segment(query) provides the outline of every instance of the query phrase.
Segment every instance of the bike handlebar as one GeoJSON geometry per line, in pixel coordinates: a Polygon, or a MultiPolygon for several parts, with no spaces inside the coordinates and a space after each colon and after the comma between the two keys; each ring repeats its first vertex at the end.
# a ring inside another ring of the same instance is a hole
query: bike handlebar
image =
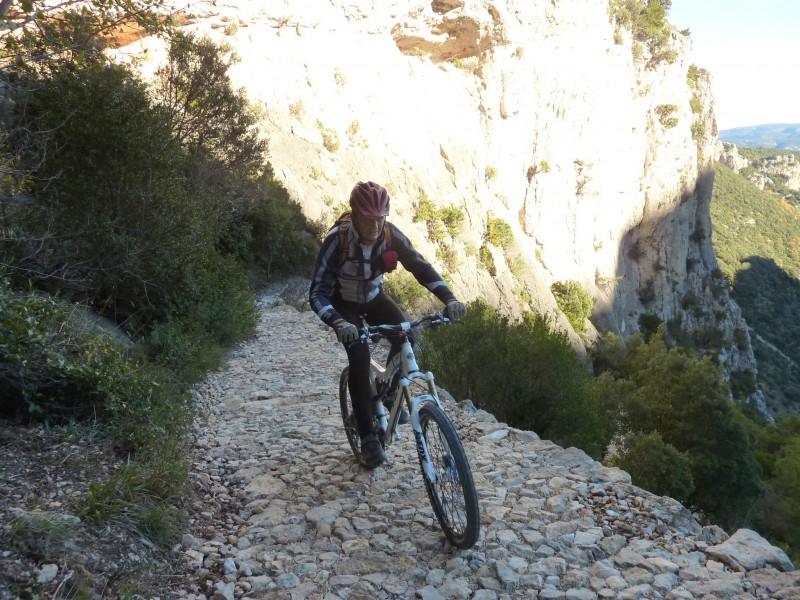
{"type": "Polygon", "coordinates": [[[388,336],[407,333],[416,327],[424,323],[429,322],[433,325],[447,324],[454,322],[446,316],[442,310],[419,318],[411,322],[404,322],[397,324],[386,324],[369,326],[362,330],[362,338],[377,336],[388,336]]]}

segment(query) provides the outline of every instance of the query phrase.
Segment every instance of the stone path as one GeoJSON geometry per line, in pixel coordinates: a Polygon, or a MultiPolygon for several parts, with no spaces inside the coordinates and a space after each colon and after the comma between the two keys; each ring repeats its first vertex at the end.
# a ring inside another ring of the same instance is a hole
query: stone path
{"type": "Polygon", "coordinates": [[[482,512],[482,535],[473,550],[455,551],[441,532],[425,493],[409,429],[389,450],[390,463],[371,472],[361,469],[352,456],[341,425],[336,384],[346,358],[333,336],[311,311],[301,312],[286,304],[272,307],[270,297],[263,302],[258,338],[233,352],[224,371],[210,376],[196,391],[206,417],[198,425],[193,474],[206,497],[194,507],[197,516],[181,547],[197,583],[179,594],[185,598],[218,600],[238,598],[341,600],[398,598],[495,600],[515,598],[580,600],[658,598],[800,598],[800,571],[795,571],[784,553],[746,529],[730,538],[718,527],[700,527],[682,505],[631,486],[627,473],[604,467],[576,449],[563,449],[530,433],[510,428],[467,402],[457,404],[444,392],[445,407],[459,429],[472,465],[482,512]]]}

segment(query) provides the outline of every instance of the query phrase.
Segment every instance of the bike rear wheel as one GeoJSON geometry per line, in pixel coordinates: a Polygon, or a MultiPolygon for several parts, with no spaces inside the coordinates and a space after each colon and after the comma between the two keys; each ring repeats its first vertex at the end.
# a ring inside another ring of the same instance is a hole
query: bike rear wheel
{"type": "Polygon", "coordinates": [[[349,367],[347,367],[341,372],[339,389],[340,401],[340,408],[345,432],[349,443],[355,457],[361,464],[363,461],[360,451],[360,437],[357,426],[355,416],[353,412],[348,383],[349,379],[349,367]]]}
{"type": "Polygon", "coordinates": [[[419,409],[420,422],[431,463],[434,479],[430,479],[426,470],[422,455],[420,455],[420,466],[430,501],[437,518],[448,540],[457,548],[463,549],[472,547],[478,539],[480,526],[478,499],[468,460],[462,444],[453,424],[443,411],[433,402],[424,402],[419,409]]]}
{"type": "MultiPolygon", "coordinates": [[[[339,385],[340,407],[345,433],[352,451],[357,461],[363,466],[368,467],[360,451],[360,437],[349,390],[349,367],[346,367],[342,372],[339,385]]],[[[377,433],[380,429],[378,419],[374,418],[373,426],[377,433]]],[[[384,445],[383,440],[379,438],[382,446],[384,445]]]]}

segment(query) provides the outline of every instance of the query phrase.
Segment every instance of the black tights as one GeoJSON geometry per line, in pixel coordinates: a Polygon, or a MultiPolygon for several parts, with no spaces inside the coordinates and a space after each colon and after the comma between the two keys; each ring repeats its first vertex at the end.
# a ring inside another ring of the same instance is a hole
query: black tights
{"type": "MultiPolygon", "coordinates": [[[[373,410],[369,378],[370,364],[370,355],[368,341],[358,341],[344,345],[348,356],[349,366],[349,388],[359,433],[362,437],[373,430],[373,410]]],[[[339,300],[333,300],[332,304],[335,309],[344,319],[360,328],[363,326],[362,317],[369,325],[390,324],[398,324],[406,320],[402,311],[394,301],[382,291],[376,298],[365,304],[360,304],[339,300]]],[[[400,349],[393,343],[390,356],[400,349]]]]}

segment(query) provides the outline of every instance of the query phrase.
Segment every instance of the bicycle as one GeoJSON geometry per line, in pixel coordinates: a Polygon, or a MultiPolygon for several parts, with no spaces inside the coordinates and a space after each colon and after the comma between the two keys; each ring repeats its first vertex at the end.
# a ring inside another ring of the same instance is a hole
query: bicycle
{"type": "MultiPolygon", "coordinates": [[[[397,428],[401,410],[404,404],[408,409],[422,475],[433,510],[447,538],[454,547],[461,549],[473,547],[479,536],[479,509],[477,495],[469,463],[458,433],[440,403],[432,372],[420,372],[412,345],[411,336],[412,329],[424,323],[436,326],[452,323],[441,311],[402,324],[369,326],[361,331],[361,341],[370,341],[370,381],[373,388],[374,414],[374,428],[384,449],[400,438],[397,428]],[[391,356],[383,368],[375,359],[375,350],[381,339],[399,338],[400,351],[391,356]],[[424,392],[416,395],[412,393],[412,389],[424,392]]],[[[344,427],[351,448],[359,463],[364,464],[360,452],[360,439],[353,413],[348,384],[349,367],[345,367],[340,378],[340,405],[344,427]]]]}

